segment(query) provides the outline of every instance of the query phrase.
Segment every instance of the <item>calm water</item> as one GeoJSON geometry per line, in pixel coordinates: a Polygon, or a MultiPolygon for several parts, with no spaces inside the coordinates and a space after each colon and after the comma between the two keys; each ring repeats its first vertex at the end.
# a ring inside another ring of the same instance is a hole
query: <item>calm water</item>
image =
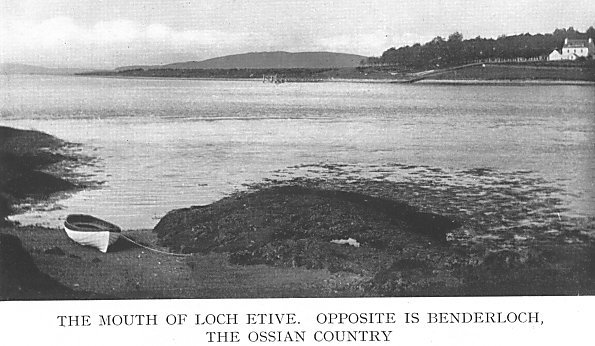
{"type": "Polygon", "coordinates": [[[36,76],[1,76],[0,125],[42,130],[65,140],[82,144],[82,153],[101,158],[93,165],[81,168],[76,172],[104,182],[101,188],[80,192],[58,201],[56,205],[34,207],[31,211],[13,218],[22,222],[56,225],[70,212],[91,213],[108,219],[126,228],[150,228],[170,209],[212,202],[248,183],[261,181],[275,171],[302,164],[347,163],[361,168],[398,163],[436,167],[448,170],[488,167],[503,172],[527,170],[563,189],[563,197],[572,215],[593,216],[595,207],[595,86],[532,85],[522,86],[451,86],[330,83],[312,83],[275,85],[241,81],[164,80],[36,76]]]}

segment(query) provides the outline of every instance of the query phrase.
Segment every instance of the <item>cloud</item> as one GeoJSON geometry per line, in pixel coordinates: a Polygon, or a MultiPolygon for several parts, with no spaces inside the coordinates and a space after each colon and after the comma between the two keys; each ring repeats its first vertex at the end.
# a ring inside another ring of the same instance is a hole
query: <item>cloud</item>
{"type": "Polygon", "coordinates": [[[122,42],[126,43],[138,39],[143,36],[146,29],[141,27],[134,22],[127,20],[116,20],[114,21],[105,22],[105,21],[96,23],[90,30],[83,27],[77,27],[77,36],[85,41],[81,42],[88,42],[102,44],[118,42],[122,42]]]}
{"type": "Polygon", "coordinates": [[[333,36],[319,39],[317,43],[321,48],[322,50],[333,51],[353,51],[353,49],[357,49],[356,53],[359,52],[382,51],[387,45],[390,40],[389,35],[381,31],[377,31],[372,33],[360,34],[346,34],[333,36]]]}
{"type": "Polygon", "coordinates": [[[427,38],[416,33],[404,33],[396,35],[391,32],[381,30],[367,33],[338,35],[319,39],[315,42],[321,50],[344,52],[345,51],[366,55],[370,52],[378,52],[379,55],[388,48],[414,44],[415,43],[424,43],[433,39],[429,35],[427,38]]]}
{"type": "Polygon", "coordinates": [[[214,30],[195,30],[177,31],[166,25],[160,24],[141,25],[135,22],[127,20],[101,21],[90,27],[81,26],[76,24],[73,19],[66,17],[56,17],[37,24],[19,21],[7,21],[8,25],[4,25],[3,42],[14,46],[23,45],[37,45],[41,44],[52,45],[68,42],[90,44],[128,43],[134,41],[156,42],[163,43],[171,42],[176,45],[190,44],[195,45],[210,45],[215,43],[234,44],[249,38],[249,33],[230,33],[214,30]]]}
{"type": "Polygon", "coordinates": [[[79,25],[70,17],[56,17],[36,23],[8,18],[0,27],[0,60],[5,61],[43,60],[44,64],[54,56],[54,65],[59,65],[65,60],[79,64],[91,61],[107,66],[111,66],[123,63],[122,57],[128,57],[126,63],[145,63],[146,61],[135,61],[134,53],[138,53],[140,59],[150,57],[150,51],[154,52],[156,57],[183,54],[190,55],[209,50],[216,50],[253,44],[256,36],[247,32],[226,32],[215,30],[176,30],[166,25],[156,23],[145,25],[129,20],[100,21],[90,26],[79,25]]]}

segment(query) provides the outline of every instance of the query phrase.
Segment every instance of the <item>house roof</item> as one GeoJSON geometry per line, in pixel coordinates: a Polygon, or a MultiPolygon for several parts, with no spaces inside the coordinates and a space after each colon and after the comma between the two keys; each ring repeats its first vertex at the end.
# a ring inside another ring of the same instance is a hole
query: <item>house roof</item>
{"type": "Polygon", "coordinates": [[[571,39],[569,39],[565,42],[564,47],[565,48],[587,48],[588,46],[589,41],[587,40],[571,39]]]}

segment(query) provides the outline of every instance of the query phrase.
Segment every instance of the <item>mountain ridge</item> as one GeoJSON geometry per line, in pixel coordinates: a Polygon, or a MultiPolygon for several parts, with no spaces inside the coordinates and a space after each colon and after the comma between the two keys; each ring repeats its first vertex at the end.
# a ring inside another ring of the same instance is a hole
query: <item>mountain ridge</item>
{"type": "Polygon", "coordinates": [[[368,57],[354,54],[329,52],[299,52],[273,51],[271,52],[253,52],[236,54],[213,58],[200,61],[193,61],[179,62],[161,65],[135,65],[118,67],[114,70],[119,71],[138,69],[142,69],[146,70],[155,69],[239,69],[306,68],[330,68],[353,67],[359,66],[361,61],[368,57]]]}

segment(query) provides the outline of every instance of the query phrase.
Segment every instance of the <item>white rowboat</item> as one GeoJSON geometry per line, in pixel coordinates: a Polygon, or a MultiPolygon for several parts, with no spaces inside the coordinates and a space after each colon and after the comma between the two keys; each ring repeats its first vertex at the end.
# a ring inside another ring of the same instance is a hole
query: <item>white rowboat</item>
{"type": "Polygon", "coordinates": [[[91,246],[100,250],[101,252],[106,253],[109,246],[113,244],[119,237],[121,233],[121,229],[117,226],[113,224],[90,215],[80,214],[69,214],[64,223],[65,231],[69,238],[78,243],[85,246],[91,246]]]}

